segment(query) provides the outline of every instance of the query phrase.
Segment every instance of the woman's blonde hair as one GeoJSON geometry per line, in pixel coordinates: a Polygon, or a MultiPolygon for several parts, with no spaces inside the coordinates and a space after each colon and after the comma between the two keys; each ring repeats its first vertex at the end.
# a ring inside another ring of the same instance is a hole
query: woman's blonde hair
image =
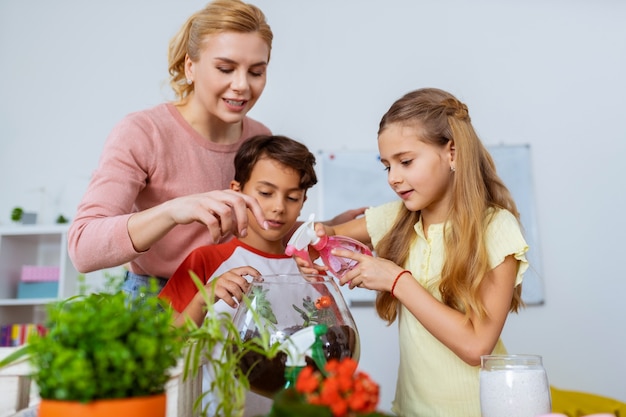
{"type": "Polygon", "coordinates": [[[170,85],[181,102],[193,91],[194,85],[187,84],[185,73],[185,59],[187,55],[194,63],[198,60],[203,47],[203,43],[207,36],[225,32],[257,33],[267,44],[271,52],[273,34],[262,11],[256,6],[237,0],[215,0],[189,17],[176,35],[171,40],[169,46],[168,57],[170,80],[170,85]]]}
{"type": "MultiPolygon", "coordinates": [[[[494,212],[491,208],[505,208],[519,218],[519,214],[510,193],[496,172],[495,165],[491,156],[478,137],[472,126],[467,106],[445,91],[432,88],[425,88],[408,93],[394,103],[380,121],[378,135],[390,124],[419,125],[424,135],[419,139],[437,146],[444,146],[453,140],[455,148],[455,170],[452,185],[452,203],[444,230],[445,259],[439,287],[443,303],[465,314],[467,318],[472,313],[484,317],[486,311],[480,297],[481,284],[490,270],[485,242],[485,232],[494,212]]],[[[391,260],[400,265],[405,265],[411,244],[415,238],[414,226],[419,220],[420,212],[411,212],[403,205],[394,225],[375,247],[378,256],[391,260]]],[[[388,292],[381,292],[377,295],[376,306],[379,316],[390,323],[397,317],[398,301],[388,292]]],[[[516,312],[523,304],[521,297],[521,285],[517,285],[509,310],[516,312]]]]}

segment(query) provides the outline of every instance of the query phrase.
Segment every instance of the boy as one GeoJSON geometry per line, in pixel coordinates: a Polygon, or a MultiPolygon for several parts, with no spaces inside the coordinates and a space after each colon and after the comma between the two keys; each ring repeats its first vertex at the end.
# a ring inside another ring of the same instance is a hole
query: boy
{"type": "Polygon", "coordinates": [[[249,233],[243,238],[234,238],[225,243],[200,247],[191,252],[168,281],[159,296],[168,300],[178,314],[175,323],[181,325],[187,315],[200,326],[205,316],[204,300],[189,275],[192,270],[205,284],[209,292],[214,280],[218,280],[215,287],[215,301],[222,300],[216,307],[217,312],[226,311],[233,314],[249,285],[244,276],[258,277],[263,274],[279,274],[300,273],[294,259],[285,254],[284,238],[292,229],[306,200],[306,191],[318,182],[314,169],[315,157],[303,144],[283,136],[260,135],[247,140],[240,148],[235,158],[235,178],[231,183],[231,189],[256,198],[263,209],[267,223],[266,228],[259,225],[254,216],[250,216],[249,233]]]}
{"type": "MultiPolygon", "coordinates": [[[[283,136],[260,135],[247,140],[240,148],[235,157],[235,178],[231,183],[231,189],[257,198],[267,221],[265,227],[260,226],[254,216],[250,215],[247,235],[242,238],[234,238],[225,243],[200,247],[191,252],[168,281],[159,296],[168,300],[176,312],[175,325],[182,325],[187,315],[200,326],[205,317],[206,305],[190,276],[191,270],[204,282],[209,295],[215,279],[215,313],[228,312],[233,315],[249,285],[244,276],[259,277],[264,274],[300,274],[297,263],[289,256],[285,255],[285,236],[293,229],[306,199],[306,192],[318,181],[314,169],[315,157],[303,144],[283,136]]],[[[247,391],[246,398],[245,416],[265,414],[271,409],[272,400],[247,391]]],[[[209,387],[212,379],[211,370],[203,366],[203,387],[209,387]]],[[[215,397],[211,392],[203,395],[203,408],[215,397]]]]}

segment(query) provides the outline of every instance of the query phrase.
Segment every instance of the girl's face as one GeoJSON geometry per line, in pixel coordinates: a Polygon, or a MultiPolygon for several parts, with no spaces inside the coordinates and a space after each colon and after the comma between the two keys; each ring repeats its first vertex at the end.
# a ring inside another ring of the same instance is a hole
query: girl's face
{"type": "Polygon", "coordinates": [[[423,220],[429,224],[444,222],[451,203],[452,180],[454,175],[451,171],[451,167],[454,163],[454,146],[450,143],[442,147],[429,144],[421,140],[422,126],[395,123],[387,126],[378,137],[378,143],[381,160],[388,172],[388,183],[403,201],[408,210],[413,211],[421,210],[423,220]]]}
{"type": "Polygon", "coordinates": [[[260,227],[253,216],[249,215],[248,235],[242,241],[260,250],[270,253],[283,254],[284,250],[283,238],[291,231],[300,213],[306,198],[306,192],[300,188],[300,174],[295,170],[269,158],[261,158],[256,163],[246,184],[241,188],[239,183],[234,180],[231,184],[231,188],[253,197],[258,201],[263,211],[269,227],[266,231],[260,227]]]}
{"type": "Polygon", "coordinates": [[[185,67],[187,78],[194,82],[194,92],[191,99],[194,104],[202,106],[209,114],[226,123],[239,123],[247,113],[254,105],[262,93],[266,83],[266,73],[269,56],[269,47],[259,35],[255,33],[225,32],[209,36],[204,41],[204,47],[196,63],[187,57],[185,67]]]}

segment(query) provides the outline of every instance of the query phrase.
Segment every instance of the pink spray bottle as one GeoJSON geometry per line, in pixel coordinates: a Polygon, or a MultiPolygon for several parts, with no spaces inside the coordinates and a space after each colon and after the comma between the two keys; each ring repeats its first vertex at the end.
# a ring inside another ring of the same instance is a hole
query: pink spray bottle
{"type": "Polygon", "coordinates": [[[311,214],[308,220],[301,225],[293,234],[286,247],[285,253],[289,256],[296,255],[304,259],[310,259],[308,251],[308,246],[310,245],[319,252],[322,261],[336,277],[341,278],[346,273],[357,265],[357,261],[347,258],[336,256],[331,254],[331,250],[335,248],[344,249],[372,256],[372,253],[368,247],[357,240],[344,236],[328,236],[320,237],[316,235],[314,227],[314,214],[311,214]]]}

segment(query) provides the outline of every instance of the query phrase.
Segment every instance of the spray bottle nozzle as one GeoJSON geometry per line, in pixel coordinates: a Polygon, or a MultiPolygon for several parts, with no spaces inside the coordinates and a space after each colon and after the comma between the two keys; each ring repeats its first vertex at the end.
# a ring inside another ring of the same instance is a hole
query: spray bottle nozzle
{"type": "Polygon", "coordinates": [[[295,383],[295,380],[301,369],[307,365],[306,360],[306,356],[310,357],[321,372],[324,372],[324,367],[326,363],[326,359],[321,336],[326,335],[328,328],[324,323],[304,328],[291,335],[286,341],[282,343],[281,349],[287,353],[287,357],[285,365],[285,377],[287,381],[287,387],[295,383]]]}
{"type": "Polygon", "coordinates": [[[327,333],[328,328],[324,323],[312,326],[306,327],[289,336],[281,345],[281,349],[287,352],[286,366],[306,366],[306,359],[307,355],[317,362],[320,351],[323,357],[323,345],[321,337],[327,333]]]}
{"type": "Polygon", "coordinates": [[[314,227],[314,218],[315,216],[312,212],[307,221],[302,224],[293,234],[286,246],[285,253],[286,255],[291,256],[296,255],[311,262],[308,251],[308,246],[314,243],[319,239],[316,235],[314,227]]]}

